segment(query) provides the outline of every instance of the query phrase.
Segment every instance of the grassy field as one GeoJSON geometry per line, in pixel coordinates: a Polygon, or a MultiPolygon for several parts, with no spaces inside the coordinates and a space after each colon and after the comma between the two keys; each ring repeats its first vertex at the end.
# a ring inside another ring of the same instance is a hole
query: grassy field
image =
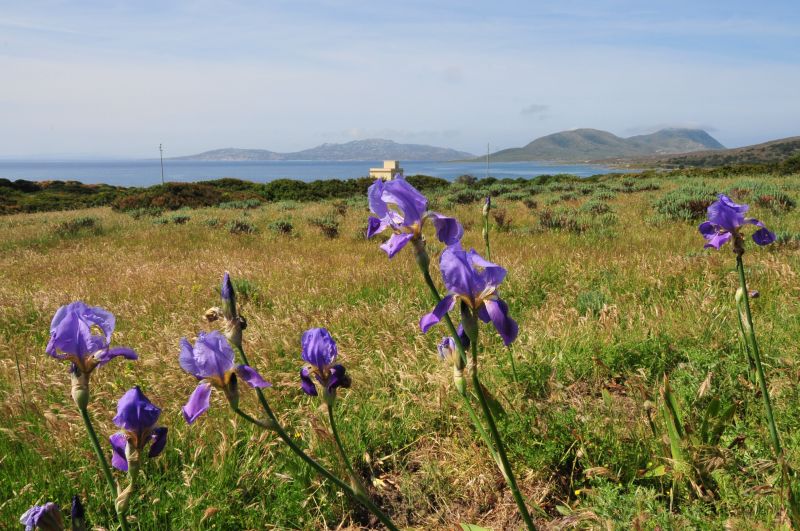
{"type": "MultiPolygon", "coordinates": [[[[241,310],[249,322],[244,337],[250,360],[274,386],[266,392],[283,421],[315,457],[342,471],[326,433],[324,411],[299,389],[300,334],[312,326],[328,327],[354,382],[337,400],[338,426],[357,468],[377,500],[401,527],[449,530],[462,521],[502,530],[521,527],[514,501],[452,389],[451,369],[438,360],[436,346],[446,329],[420,334],[417,322],[432,305],[409,248],[389,262],[376,240],[365,241],[366,199],[314,203],[271,203],[253,208],[204,208],[154,216],[118,213],[106,208],[1,217],[0,251],[0,527],[11,527],[31,504],[51,499],[65,506],[73,493],[81,493],[94,526],[113,526],[113,507],[70,394],[67,367],[44,354],[51,316],[59,306],[78,299],[110,310],[118,317],[114,343],[138,350],[139,362],[115,361],[93,373],[90,410],[102,439],[114,432],[115,401],[135,383],[164,411],[161,422],[171,430],[165,453],[144,467],[146,477],[132,503],[133,527],[144,529],[314,529],[375,527],[370,516],[306,469],[280,441],[233,416],[218,392],[208,414],[189,427],[179,412],[197,382],[178,367],[178,341],[210,326],[201,319],[206,309],[219,303],[219,283],[225,269],[239,282],[241,310]]],[[[738,284],[732,250],[705,251],[692,212],[701,214],[711,191],[732,192],[779,236],[779,242],[761,250],[750,242],[745,259],[751,288],[761,292],[752,307],[788,461],[800,468],[800,359],[796,353],[800,328],[800,216],[792,204],[800,195],[800,176],[758,175],[700,179],[673,175],[640,179],[609,177],[586,183],[558,180],[543,184],[495,183],[489,187],[499,216],[492,221],[492,259],[510,271],[501,291],[521,329],[510,351],[516,364],[516,379],[501,339],[487,329],[481,361],[484,381],[507,410],[499,422],[519,481],[542,528],[635,528],[772,529],[787,522],[758,389],[747,380],[747,364],[739,342],[733,294],[738,284]],[[705,482],[697,489],[672,468],[658,392],[667,373],[689,431],[699,435],[708,406],[714,398],[736,409],[714,445],[687,439],[685,449],[705,482]]],[[[453,187],[431,197],[434,209],[459,217],[467,230],[464,243],[482,251],[480,197],[485,192],[453,187]]],[[[256,412],[255,393],[243,390],[243,409],[256,412]]],[[[433,257],[443,248],[431,236],[428,246],[433,257]]]]}

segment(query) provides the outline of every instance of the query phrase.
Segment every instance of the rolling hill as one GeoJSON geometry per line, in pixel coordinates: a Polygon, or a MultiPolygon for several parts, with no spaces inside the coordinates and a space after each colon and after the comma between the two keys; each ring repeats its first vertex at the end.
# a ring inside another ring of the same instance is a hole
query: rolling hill
{"type": "Polygon", "coordinates": [[[703,150],[723,149],[725,147],[703,130],[687,129],[664,129],[648,135],[640,135],[627,138],[619,137],[609,132],[593,129],[577,129],[556,133],[539,138],[522,147],[502,150],[490,155],[491,160],[498,162],[534,161],[584,162],[602,159],[635,157],[644,155],[682,153],[703,150]]]}
{"type": "Polygon", "coordinates": [[[636,167],[647,166],[657,166],[666,168],[687,167],[717,167],[726,165],[745,164],[781,164],[790,159],[796,159],[800,157],[800,136],[795,136],[754,145],[730,149],[699,151],[665,156],[661,155],[656,155],[645,157],[612,159],[604,161],[619,165],[624,165],[636,167]]]}

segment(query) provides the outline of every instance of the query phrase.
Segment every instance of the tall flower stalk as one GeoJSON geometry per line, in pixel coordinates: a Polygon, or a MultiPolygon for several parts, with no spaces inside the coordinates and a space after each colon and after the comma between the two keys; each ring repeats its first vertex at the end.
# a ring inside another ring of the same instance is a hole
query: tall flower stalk
{"type": "Polygon", "coordinates": [[[459,247],[464,228],[456,220],[434,213],[426,213],[427,199],[403,179],[397,177],[388,183],[378,180],[369,187],[368,196],[370,209],[376,216],[369,219],[367,237],[371,237],[381,229],[391,227],[395,233],[383,247],[390,259],[401,249],[392,242],[402,238],[403,246],[410,242],[413,247],[416,261],[436,303],[434,310],[419,321],[423,332],[444,319],[458,354],[454,358],[454,384],[479,434],[485,443],[511,490],[527,529],[534,530],[535,526],[517,484],[477,370],[478,340],[477,318],[492,323],[508,347],[518,334],[518,325],[508,314],[508,306],[497,296],[497,287],[505,276],[506,270],[482,258],[473,250],[467,253],[459,247]],[[437,239],[449,247],[441,254],[440,267],[448,293],[442,298],[430,274],[430,261],[422,232],[422,221],[428,217],[434,218],[437,239]],[[448,313],[457,303],[467,310],[462,313],[462,325],[472,347],[471,380],[489,432],[472,407],[464,376],[468,363],[464,342],[448,313]]]}
{"type": "MultiPolygon", "coordinates": [[[[307,465],[324,478],[330,481],[377,517],[384,526],[392,531],[398,531],[397,527],[389,517],[366,495],[362,494],[335,475],[304,451],[287,432],[270,406],[268,401],[262,390],[262,386],[254,386],[260,404],[268,419],[263,420],[257,419],[241,410],[238,405],[238,399],[235,404],[231,402],[231,406],[234,412],[245,420],[262,428],[274,431],[283,442],[307,465]]],[[[238,314],[236,303],[236,293],[227,271],[223,279],[221,292],[222,300],[222,308],[212,308],[206,312],[205,316],[208,321],[223,320],[224,333],[233,349],[242,362],[244,366],[251,367],[242,345],[242,332],[246,327],[246,320],[238,314]]]]}
{"type": "MultiPolygon", "coordinates": [[[[105,454],[101,446],[88,411],[90,396],[90,377],[94,370],[103,366],[116,357],[132,360],[138,359],[136,352],[127,347],[111,347],[110,343],[115,326],[115,317],[109,312],[99,307],[90,307],[81,301],[77,301],[59,308],[53,318],[50,329],[50,339],[45,351],[51,357],[70,363],[71,393],[79,411],[99,464],[114,499],[119,495],[118,486],[114,479],[105,454]]],[[[114,505],[122,531],[127,531],[128,527],[124,512],[114,505]]]]}
{"type": "Polygon", "coordinates": [[[743,257],[745,252],[744,241],[741,229],[748,224],[758,227],[752,236],[753,241],[761,247],[775,242],[775,235],[770,231],[757,219],[743,217],[750,207],[745,204],[741,205],[736,203],[724,194],[720,194],[717,201],[708,207],[708,220],[699,226],[699,231],[707,241],[705,248],[719,249],[730,241],[736,258],[736,267],[739,284],[736,294],[736,300],[741,330],[745,338],[745,346],[748,356],[748,362],[752,361],[762,397],[770,439],[777,462],[781,469],[782,480],[787,490],[787,496],[793,527],[800,528],[800,506],[791,485],[792,472],[786,461],[773,411],[768,385],[754,328],[743,257]]]}

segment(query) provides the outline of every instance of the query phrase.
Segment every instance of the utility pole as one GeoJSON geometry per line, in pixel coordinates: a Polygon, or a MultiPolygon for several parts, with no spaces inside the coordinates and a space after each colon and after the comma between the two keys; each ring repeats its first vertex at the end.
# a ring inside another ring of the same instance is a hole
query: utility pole
{"type": "Polygon", "coordinates": [[[490,149],[490,145],[491,144],[487,143],[487,147],[486,164],[486,178],[490,177],[489,176],[489,161],[490,149]]]}
{"type": "Polygon", "coordinates": [[[161,178],[162,186],[164,183],[164,176],[163,155],[163,148],[162,144],[159,144],[160,157],[161,167],[161,178]]]}

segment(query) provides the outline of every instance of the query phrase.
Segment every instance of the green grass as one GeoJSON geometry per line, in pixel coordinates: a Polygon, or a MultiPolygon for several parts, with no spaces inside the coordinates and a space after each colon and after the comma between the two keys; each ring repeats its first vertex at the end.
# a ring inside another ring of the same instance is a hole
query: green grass
{"type": "MultiPolygon", "coordinates": [[[[265,392],[290,433],[317,458],[341,473],[319,404],[299,391],[299,336],[310,326],[327,326],[353,379],[353,388],[341,392],[336,408],[339,429],[355,467],[377,501],[399,525],[417,529],[451,529],[461,521],[501,530],[521,527],[513,499],[452,389],[452,371],[435,354],[444,326],[420,335],[417,320],[433,306],[408,249],[389,261],[375,240],[362,238],[368,212],[363,198],[312,202],[266,202],[256,209],[205,207],[177,213],[144,210],[130,216],[104,207],[72,212],[18,214],[1,218],[0,349],[0,522],[14,522],[33,503],[51,500],[66,505],[74,492],[84,497],[92,525],[113,527],[113,507],[69,393],[67,366],[44,355],[51,316],[60,305],[78,299],[110,309],[118,319],[113,343],[135,347],[139,362],[115,361],[93,373],[91,413],[102,442],[112,433],[117,398],[135,383],[163,410],[162,421],[171,431],[164,455],[146,463],[142,487],[132,498],[133,529],[310,529],[376,526],[367,513],[306,469],[272,434],[259,432],[232,415],[218,392],[207,415],[188,427],[179,412],[196,383],[177,366],[178,340],[208,328],[201,316],[218,302],[221,274],[230,270],[248,325],[243,335],[250,360],[274,386],[265,392]]],[[[464,245],[483,250],[481,202],[486,190],[512,223],[505,232],[492,231],[492,259],[510,271],[501,291],[522,331],[511,349],[520,381],[513,382],[508,355],[499,338],[486,327],[480,363],[484,382],[506,410],[498,420],[519,482],[539,525],[616,528],[774,528],[785,524],[760,398],[747,379],[747,367],[738,343],[733,295],[737,284],[733,253],[705,251],[694,220],[709,190],[737,190],[756,216],[781,235],[800,234],[800,213],[792,206],[800,193],[800,178],[760,174],[692,177],[677,173],[663,176],[594,178],[584,182],[556,176],[538,182],[480,182],[430,192],[435,208],[459,218],[467,230],[464,245]],[[697,432],[711,396],[736,407],[717,444],[705,449],[687,442],[686,452],[714,456],[711,489],[699,497],[680,478],[674,491],[665,424],[657,409],[664,373],[689,426],[697,432]],[[539,208],[525,206],[535,195],[539,208]]],[[[800,326],[797,290],[800,250],[787,235],[783,244],[760,250],[750,243],[745,259],[750,286],[761,293],[752,306],[788,462],[800,467],[800,364],[796,347],[800,326]]],[[[242,387],[242,408],[257,415],[255,393],[242,387]]],[[[439,243],[428,233],[435,280],[439,243]]]]}

